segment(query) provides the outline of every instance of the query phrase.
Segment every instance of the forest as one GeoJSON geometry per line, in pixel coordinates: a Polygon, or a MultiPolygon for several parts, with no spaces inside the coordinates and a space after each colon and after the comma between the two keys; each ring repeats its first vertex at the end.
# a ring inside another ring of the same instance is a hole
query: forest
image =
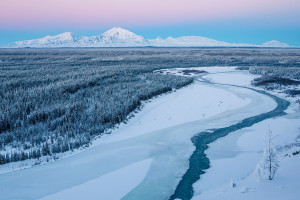
{"type": "Polygon", "coordinates": [[[109,133],[109,129],[128,119],[128,115],[140,107],[142,102],[158,95],[178,89],[192,83],[192,78],[153,73],[154,70],[182,67],[221,66],[251,66],[256,69],[251,73],[263,73],[261,69],[269,69],[268,73],[273,73],[272,69],[290,70],[283,76],[291,77],[289,71],[293,71],[292,78],[298,78],[300,63],[300,49],[263,49],[211,48],[206,49],[194,48],[114,48],[67,49],[0,49],[0,164],[41,157],[54,155],[89,145],[97,137],[109,133]]]}
{"type": "Polygon", "coordinates": [[[257,67],[251,67],[249,68],[249,72],[253,74],[258,74],[266,76],[280,77],[282,78],[295,79],[300,80],[300,71],[298,67],[271,67],[269,66],[259,67],[255,66],[257,67]]]}

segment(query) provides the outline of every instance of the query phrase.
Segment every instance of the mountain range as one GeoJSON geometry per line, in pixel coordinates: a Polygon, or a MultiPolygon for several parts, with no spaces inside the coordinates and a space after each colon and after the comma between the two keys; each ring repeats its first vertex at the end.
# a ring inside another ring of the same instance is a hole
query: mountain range
{"type": "Polygon", "coordinates": [[[145,38],[127,30],[117,27],[116,27],[109,30],[102,34],[95,36],[87,37],[83,36],[81,37],[77,36],[73,33],[67,32],[54,36],[48,36],[38,39],[19,41],[5,46],[5,47],[16,48],[23,48],[27,47],[38,48],[70,47],[150,47],[148,46],[157,47],[289,47],[289,45],[275,40],[269,41],[260,45],[251,44],[235,43],[229,43],[208,38],[199,36],[185,36],[176,38],[170,37],[163,39],[159,37],[155,39],[145,39],[145,38]]]}

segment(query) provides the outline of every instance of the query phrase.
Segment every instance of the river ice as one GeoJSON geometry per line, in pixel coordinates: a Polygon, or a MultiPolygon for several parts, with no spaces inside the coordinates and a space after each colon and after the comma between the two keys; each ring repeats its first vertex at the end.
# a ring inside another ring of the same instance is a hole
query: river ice
{"type": "MultiPolygon", "coordinates": [[[[240,200],[240,199],[249,200],[255,199],[259,200],[265,199],[280,200],[284,199],[295,200],[299,199],[300,193],[299,189],[300,181],[300,174],[298,168],[300,164],[299,155],[292,154],[300,150],[299,140],[300,136],[300,118],[299,109],[293,105],[287,111],[287,115],[265,120],[250,127],[239,130],[231,133],[227,136],[219,139],[209,145],[209,147],[205,152],[210,160],[211,167],[202,175],[200,180],[193,185],[195,192],[193,200],[217,200],[221,199],[240,200]],[[262,176],[261,170],[268,171],[268,169],[261,168],[264,156],[263,151],[268,145],[268,137],[269,129],[271,132],[271,146],[275,149],[277,156],[276,160],[279,166],[272,181],[268,180],[268,176],[262,176]]],[[[246,72],[234,72],[229,74],[207,75],[206,78],[214,82],[225,84],[232,84],[250,87],[251,76],[246,72]]]]}
{"type": "MultiPolygon", "coordinates": [[[[144,108],[129,120],[127,124],[122,124],[110,134],[96,141],[92,147],[77,154],[51,163],[0,175],[0,199],[56,199],[60,197],[67,199],[79,199],[78,193],[89,191],[88,199],[99,199],[99,194],[104,193],[106,199],[131,199],[156,200],[167,199],[174,191],[181,177],[188,167],[188,160],[194,149],[190,139],[194,135],[204,130],[227,126],[236,123],[242,119],[272,110],[277,104],[269,97],[247,89],[230,86],[220,86],[201,82],[197,82],[189,86],[172,93],[162,95],[145,104],[144,108]],[[131,183],[126,186],[119,184],[127,182],[131,183]],[[94,190],[87,189],[92,185],[94,190]]],[[[215,72],[219,71],[212,68],[215,72]]],[[[219,76],[215,73],[214,77],[219,76]]]]}

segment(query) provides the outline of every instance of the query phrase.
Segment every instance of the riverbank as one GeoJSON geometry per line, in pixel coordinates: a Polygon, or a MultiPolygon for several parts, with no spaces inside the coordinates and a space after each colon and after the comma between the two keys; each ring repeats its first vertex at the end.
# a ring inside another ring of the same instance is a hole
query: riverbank
{"type": "Polygon", "coordinates": [[[205,130],[223,127],[237,123],[242,119],[270,111],[277,106],[271,98],[246,89],[214,85],[198,82],[175,92],[161,96],[145,104],[142,110],[129,120],[126,124],[122,124],[109,135],[104,136],[92,147],[73,156],[50,163],[10,173],[0,175],[0,199],[36,199],[44,197],[54,199],[68,195],[75,199],[81,198],[73,195],[74,188],[78,191],[89,193],[89,199],[113,199],[117,196],[126,199],[165,199],[169,198],[174,191],[182,176],[188,168],[188,161],[190,156],[195,149],[191,141],[192,136],[205,130]],[[118,182],[127,182],[129,173],[127,169],[133,169],[142,172],[129,184],[136,187],[120,191],[115,189],[118,182]],[[118,176],[111,176],[110,183],[107,187],[98,189],[112,192],[102,192],[107,196],[102,196],[92,187],[88,187],[91,182],[97,183],[109,174],[118,174],[118,176]],[[149,159],[152,161],[145,164],[136,164],[149,159]]]}
{"type": "MultiPolygon", "coordinates": [[[[300,162],[299,152],[300,148],[300,118],[299,106],[296,102],[295,98],[284,96],[284,94],[272,93],[286,99],[289,99],[292,103],[290,107],[286,110],[287,115],[266,120],[249,127],[231,133],[227,136],[216,141],[210,144],[208,149],[205,152],[210,161],[211,167],[205,171],[200,180],[192,186],[195,191],[194,200],[203,199],[208,200],[212,199],[216,200],[221,199],[250,199],[283,199],[296,200],[300,195],[298,188],[300,176],[298,169],[300,162]],[[274,159],[276,166],[273,180],[269,180],[268,160],[265,152],[268,147],[269,137],[269,131],[271,136],[271,147],[274,151],[276,155],[274,159]]],[[[213,82],[225,84],[234,84],[243,86],[252,87],[248,77],[255,77],[245,72],[242,76],[240,72],[234,72],[230,74],[222,74],[217,76],[211,75],[205,77],[213,82]]]]}
{"type": "Polygon", "coordinates": [[[201,182],[200,176],[205,175],[205,171],[210,168],[210,161],[204,152],[208,150],[208,145],[212,144],[215,140],[219,140],[230,134],[235,131],[246,127],[250,127],[257,123],[258,123],[267,119],[284,115],[286,114],[283,111],[287,109],[290,103],[287,101],[279,98],[275,96],[269,94],[263,91],[257,90],[248,86],[252,79],[249,73],[231,71],[233,70],[228,67],[226,72],[224,72],[224,68],[221,70],[219,72],[217,67],[215,68],[205,68],[181,69],[168,71],[163,71],[163,73],[172,73],[178,75],[183,75],[194,76],[197,81],[223,86],[224,85],[231,86],[237,88],[242,88],[257,92],[270,97],[277,102],[277,108],[272,111],[248,118],[245,118],[236,124],[211,131],[206,131],[201,133],[197,135],[192,138],[193,144],[195,145],[196,149],[193,154],[190,158],[189,168],[182,178],[182,179],[177,187],[175,192],[171,197],[171,199],[191,199],[194,194],[194,189],[192,186],[196,181],[201,182]],[[198,76],[198,72],[211,72],[207,75],[198,76]],[[194,74],[188,73],[186,72],[193,72],[194,74]],[[213,78],[217,79],[218,81],[213,80],[213,78]]]}

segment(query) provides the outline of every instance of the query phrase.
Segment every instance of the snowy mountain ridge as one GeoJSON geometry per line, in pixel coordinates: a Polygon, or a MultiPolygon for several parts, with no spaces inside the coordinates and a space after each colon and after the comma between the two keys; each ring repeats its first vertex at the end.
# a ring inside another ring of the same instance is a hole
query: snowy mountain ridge
{"type": "Polygon", "coordinates": [[[5,46],[3,47],[20,48],[28,47],[37,48],[43,48],[66,47],[144,47],[148,46],[159,47],[289,47],[289,45],[275,40],[269,41],[264,43],[260,45],[251,44],[233,43],[229,43],[208,38],[200,36],[184,36],[176,38],[170,37],[163,39],[159,37],[155,39],[145,39],[145,38],[127,30],[119,27],[115,27],[102,34],[95,36],[88,37],[84,36],[80,37],[71,32],[67,32],[54,36],[48,36],[38,39],[19,41],[5,46]]]}
{"type": "Polygon", "coordinates": [[[269,47],[289,47],[289,45],[285,43],[280,42],[275,40],[271,40],[273,41],[269,41],[262,44],[262,46],[269,47]]]}

